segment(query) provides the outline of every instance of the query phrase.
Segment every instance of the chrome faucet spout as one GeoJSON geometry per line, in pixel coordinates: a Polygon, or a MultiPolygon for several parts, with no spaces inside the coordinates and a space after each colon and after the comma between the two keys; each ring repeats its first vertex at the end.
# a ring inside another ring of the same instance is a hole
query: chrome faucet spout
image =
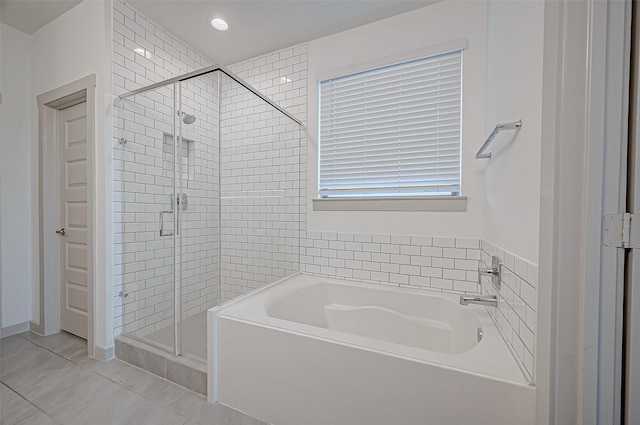
{"type": "Polygon", "coordinates": [[[460,304],[464,306],[471,304],[475,304],[493,307],[498,307],[498,300],[496,295],[487,295],[483,296],[460,296],[460,304]]]}

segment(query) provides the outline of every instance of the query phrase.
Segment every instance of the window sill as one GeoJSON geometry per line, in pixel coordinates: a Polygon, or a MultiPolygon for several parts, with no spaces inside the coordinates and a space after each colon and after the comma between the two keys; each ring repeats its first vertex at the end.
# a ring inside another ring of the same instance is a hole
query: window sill
{"type": "Polygon", "coordinates": [[[393,198],[379,198],[374,199],[368,198],[318,199],[313,199],[313,211],[419,211],[442,212],[463,212],[467,211],[467,196],[439,196],[437,197],[393,198]]]}

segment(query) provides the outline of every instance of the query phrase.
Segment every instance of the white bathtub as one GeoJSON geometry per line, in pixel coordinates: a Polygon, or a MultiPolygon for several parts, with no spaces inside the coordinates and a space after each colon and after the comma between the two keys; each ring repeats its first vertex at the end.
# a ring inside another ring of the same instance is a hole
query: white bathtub
{"type": "Polygon", "coordinates": [[[209,399],[237,409],[275,425],[501,425],[529,425],[534,423],[535,389],[526,380],[484,307],[475,305],[461,306],[456,295],[342,281],[301,274],[297,274],[209,311],[209,399]]]}

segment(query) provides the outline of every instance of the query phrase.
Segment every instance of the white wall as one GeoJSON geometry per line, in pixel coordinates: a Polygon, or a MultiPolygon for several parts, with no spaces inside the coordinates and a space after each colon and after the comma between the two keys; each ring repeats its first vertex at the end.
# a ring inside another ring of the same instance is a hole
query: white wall
{"type": "Polygon", "coordinates": [[[427,235],[465,237],[478,237],[482,235],[484,197],[484,164],[474,159],[475,152],[486,137],[485,132],[486,26],[487,4],[483,1],[446,1],[390,18],[310,42],[308,56],[309,140],[308,171],[308,230],[387,234],[427,235]],[[464,53],[463,88],[462,194],[468,196],[468,211],[455,213],[417,212],[341,212],[313,211],[310,198],[317,197],[317,74],[333,71],[405,52],[453,41],[466,38],[470,44],[464,53]]]}
{"type": "Polygon", "coordinates": [[[483,162],[486,167],[486,203],[484,215],[484,238],[502,248],[537,264],[538,260],[540,200],[542,89],[542,69],[544,14],[544,3],[540,1],[490,1],[488,5],[488,40],[486,124],[485,134],[489,134],[496,124],[522,119],[523,125],[519,132],[508,131],[498,135],[490,147],[493,157],[483,162]]]}
{"type": "Polygon", "coordinates": [[[31,257],[36,247],[32,243],[32,237],[38,231],[33,228],[31,217],[33,206],[30,188],[34,182],[33,171],[30,167],[32,151],[31,105],[29,71],[31,67],[31,45],[29,36],[1,23],[1,71],[0,90],[2,94],[0,136],[0,191],[2,195],[0,206],[0,253],[0,276],[2,296],[2,310],[1,327],[6,327],[27,322],[32,319],[32,282],[36,276],[32,268],[31,257]]]}
{"type": "MultiPolygon", "coordinates": [[[[105,283],[108,278],[106,264],[108,261],[111,245],[106,243],[109,225],[105,219],[111,192],[106,190],[110,178],[106,178],[110,170],[111,147],[104,144],[105,136],[109,134],[111,126],[105,129],[105,120],[110,119],[110,110],[108,106],[111,100],[110,73],[106,72],[110,63],[111,51],[110,47],[111,39],[111,2],[86,0],[31,35],[32,53],[31,74],[32,118],[32,143],[31,172],[34,178],[29,189],[32,195],[32,208],[31,212],[33,230],[38,228],[37,213],[38,182],[37,177],[37,109],[36,96],[92,74],[97,76],[96,92],[97,114],[95,122],[96,140],[95,184],[94,197],[95,202],[96,232],[94,254],[97,260],[94,285],[98,299],[95,313],[97,333],[95,337],[97,345],[103,348],[111,344],[110,327],[104,321],[111,322],[110,306],[110,290],[105,283]]],[[[39,292],[36,279],[34,279],[34,302],[38,303],[39,292]]],[[[32,268],[37,271],[37,257],[34,252],[32,268]]],[[[37,247],[37,230],[32,244],[37,247]]]]}
{"type": "Polygon", "coordinates": [[[102,45],[104,34],[100,30],[103,26],[104,7],[102,3],[88,0],[81,3],[50,23],[41,28],[32,35],[32,92],[37,95],[78,79],[92,73],[99,73],[105,58],[102,45]]]}
{"type": "Polygon", "coordinates": [[[29,36],[2,24],[2,88],[3,96],[1,173],[3,198],[1,231],[2,263],[3,321],[3,327],[31,320],[39,322],[38,204],[38,117],[36,96],[92,74],[97,76],[97,96],[96,139],[95,188],[96,215],[99,221],[96,227],[95,254],[98,261],[95,286],[99,300],[96,312],[97,326],[96,342],[101,346],[109,345],[110,334],[99,330],[111,328],[103,322],[111,301],[104,292],[106,276],[104,263],[108,261],[110,248],[105,241],[110,228],[105,218],[108,214],[106,198],[111,193],[105,190],[109,178],[111,149],[105,149],[103,141],[111,131],[111,127],[105,128],[105,119],[110,119],[111,90],[110,85],[110,53],[111,3],[86,0],[29,36]]]}

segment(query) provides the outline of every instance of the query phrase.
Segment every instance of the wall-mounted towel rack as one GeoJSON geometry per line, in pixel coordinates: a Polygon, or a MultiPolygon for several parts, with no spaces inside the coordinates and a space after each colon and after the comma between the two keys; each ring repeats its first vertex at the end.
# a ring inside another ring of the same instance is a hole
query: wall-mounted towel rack
{"type": "Polygon", "coordinates": [[[491,152],[485,154],[484,152],[498,133],[504,130],[514,130],[520,128],[522,125],[522,121],[518,119],[518,121],[510,123],[498,124],[491,133],[487,139],[476,154],[476,159],[485,159],[491,158],[491,152]]]}

